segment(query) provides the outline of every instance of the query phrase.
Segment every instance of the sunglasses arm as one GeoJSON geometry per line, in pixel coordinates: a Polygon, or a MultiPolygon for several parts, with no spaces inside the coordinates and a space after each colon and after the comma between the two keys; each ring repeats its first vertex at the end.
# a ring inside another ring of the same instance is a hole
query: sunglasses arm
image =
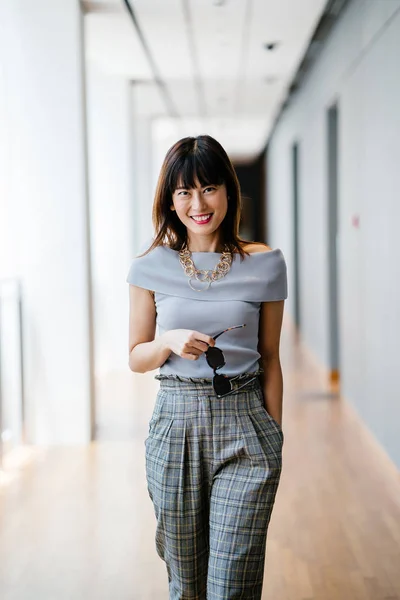
{"type": "MultiPolygon", "coordinates": [[[[217,394],[217,398],[221,398],[239,390],[243,388],[250,383],[250,382],[255,380],[256,378],[257,380],[257,376],[256,376],[245,382],[245,383],[238,387],[233,390],[232,389],[228,392],[226,394],[220,395],[217,394]]],[[[231,380],[233,380],[232,378],[231,380]]]]}
{"type": "Polygon", "coordinates": [[[215,336],[213,337],[214,341],[221,335],[226,332],[234,329],[241,328],[246,326],[246,324],[241,324],[243,325],[239,325],[228,328],[222,331],[215,336]]]}

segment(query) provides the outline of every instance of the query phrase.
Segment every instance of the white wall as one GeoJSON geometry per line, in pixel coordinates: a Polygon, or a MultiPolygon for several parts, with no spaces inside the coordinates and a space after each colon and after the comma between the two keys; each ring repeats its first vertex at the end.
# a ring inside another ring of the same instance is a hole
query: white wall
{"type": "Polygon", "coordinates": [[[90,62],[87,66],[87,86],[90,214],[92,237],[92,259],[95,359],[95,373],[97,378],[101,378],[115,371],[128,369],[128,288],[125,280],[133,255],[134,199],[133,194],[135,175],[132,143],[132,105],[129,83],[125,78],[107,74],[94,64],[90,62]]]}
{"type": "Polygon", "coordinates": [[[153,235],[152,214],[152,210],[156,186],[153,180],[154,156],[154,146],[152,142],[152,119],[143,115],[137,114],[134,107],[134,138],[133,142],[134,146],[134,165],[135,175],[134,198],[133,231],[134,235],[133,253],[135,256],[146,241],[153,235]]]}
{"type": "Polygon", "coordinates": [[[90,439],[91,420],[88,273],[88,238],[86,214],[85,132],[82,57],[81,13],[78,0],[3,0],[0,4],[0,59],[1,69],[0,132],[4,134],[0,154],[6,163],[6,176],[1,185],[0,221],[6,220],[7,235],[1,242],[0,276],[21,277],[23,289],[25,341],[26,407],[28,441],[47,444],[60,443],[83,443],[90,439]]]}
{"type": "MultiPolygon", "coordinates": [[[[400,205],[398,200],[400,185],[400,87],[399,68],[400,46],[400,0],[354,0],[344,12],[303,86],[283,114],[274,132],[268,154],[270,244],[281,246],[287,258],[289,275],[292,271],[292,192],[291,145],[297,139],[300,144],[300,216],[302,333],[304,340],[325,365],[328,360],[328,290],[327,171],[326,110],[335,99],[339,106],[339,269],[340,371],[343,396],[353,405],[396,464],[400,466],[400,394],[398,385],[400,324],[400,294],[398,228],[400,221],[400,205]],[[355,213],[361,217],[358,230],[351,223],[355,213]]],[[[294,294],[289,289],[288,310],[293,311],[294,294]]]]}

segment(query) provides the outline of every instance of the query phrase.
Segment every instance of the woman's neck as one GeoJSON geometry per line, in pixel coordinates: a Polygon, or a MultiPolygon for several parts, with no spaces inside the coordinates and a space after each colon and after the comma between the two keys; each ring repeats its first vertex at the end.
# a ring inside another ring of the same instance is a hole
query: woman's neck
{"type": "Polygon", "coordinates": [[[188,239],[187,244],[188,249],[192,252],[213,252],[217,253],[219,252],[223,252],[223,245],[219,238],[209,239],[201,237],[203,238],[192,239],[188,239]]]}

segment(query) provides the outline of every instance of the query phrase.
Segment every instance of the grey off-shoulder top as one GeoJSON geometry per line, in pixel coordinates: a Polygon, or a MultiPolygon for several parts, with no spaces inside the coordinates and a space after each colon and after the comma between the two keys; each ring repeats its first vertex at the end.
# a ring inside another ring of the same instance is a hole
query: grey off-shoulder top
{"type": "MultiPolygon", "coordinates": [[[[253,253],[241,260],[240,254],[234,254],[233,261],[229,272],[223,278],[212,283],[208,290],[199,292],[192,290],[188,283],[189,279],[179,261],[178,252],[166,246],[159,246],[143,257],[133,258],[126,281],[130,284],[154,291],[156,310],[156,323],[159,336],[168,330],[181,328],[195,330],[212,336],[229,327],[246,323],[246,327],[235,329],[225,333],[218,338],[217,345],[223,350],[226,364],[219,372],[232,376],[247,372],[252,373],[258,371],[260,354],[257,350],[260,307],[262,302],[282,300],[287,298],[287,270],[284,255],[279,248],[269,251],[253,253]]],[[[211,378],[214,372],[207,363],[204,353],[196,360],[185,359],[172,352],[170,356],[159,370],[160,374],[192,377],[211,378]]],[[[220,253],[214,252],[192,252],[192,258],[197,269],[213,269],[219,261],[220,253]]],[[[151,238],[140,250],[140,254],[148,249],[152,242],[151,238]]],[[[195,279],[193,283],[197,288],[198,283],[195,279]]]]}

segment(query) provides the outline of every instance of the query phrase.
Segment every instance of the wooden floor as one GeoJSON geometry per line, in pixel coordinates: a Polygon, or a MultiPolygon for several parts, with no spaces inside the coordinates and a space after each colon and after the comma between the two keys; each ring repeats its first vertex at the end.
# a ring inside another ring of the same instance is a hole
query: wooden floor
{"type": "MultiPolygon", "coordinates": [[[[99,441],[87,447],[40,449],[23,449],[9,456],[0,479],[0,599],[6,600],[168,600],[166,568],[156,553],[154,541],[155,519],[146,487],[144,467],[144,442],[157,384],[153,374],[139,375],[127,373],[99,383],[99,441]]],[[[283,472],[269,531],[263,600],[400,600],[400,474],[344,400],[330,388],[324,375],[307,352],[295,343],[289,327],[285,324],[282,342],[282,364],[285,383],[283,472]]]]}

